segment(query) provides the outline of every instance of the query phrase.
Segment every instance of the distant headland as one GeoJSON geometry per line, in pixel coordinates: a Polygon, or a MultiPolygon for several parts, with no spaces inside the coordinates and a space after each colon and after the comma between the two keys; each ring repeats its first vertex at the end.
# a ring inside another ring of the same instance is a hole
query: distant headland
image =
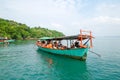
{"type": "Polygon", "coordinates": [[[49,30],[49,29],[38,26],[39,27],[33,27],[31,28],[25,24],[19,23],[15,21],[11,20],[7,20],[2,18],[0,18],[0,37],[7,37],[9,39],[23,40],[26,39],[38,39],[38,38],[47,36],[48,37],[58,37],[63,36],[65,35],[61,32],[54,30],[49,30]]]}

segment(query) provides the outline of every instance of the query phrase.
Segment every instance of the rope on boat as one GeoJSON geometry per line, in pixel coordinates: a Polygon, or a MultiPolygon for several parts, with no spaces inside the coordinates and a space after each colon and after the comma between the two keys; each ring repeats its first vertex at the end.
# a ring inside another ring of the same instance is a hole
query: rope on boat
{"type": "Polygon", "coordinates": [[[99,57],[101,57],[101,55],[93,51],[90,50],[88,51],[95,54],[99,57]]]}
{"type": "Polygon", "coordinates": [[[86,45],[90,39],[89,37],[89,39],[82,45],[86,45]]]}

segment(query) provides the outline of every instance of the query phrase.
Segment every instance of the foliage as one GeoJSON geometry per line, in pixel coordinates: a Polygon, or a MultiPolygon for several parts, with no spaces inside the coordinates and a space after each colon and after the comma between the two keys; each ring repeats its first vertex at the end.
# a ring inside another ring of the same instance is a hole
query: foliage
{"type": "Polygon", "coordinates": [[[10,39],[26,39],[35,38],[46,37],[44,36],[51,37],[57,37],[65,35],[64,34],[60,32],[53,30],[49,30],[45,28],[37,27],[30,28],[30,27],[24,24],[18,23],[14,21],[10,20],[7,20],[0,18],[0,37],[8,37],[10,39]]]}

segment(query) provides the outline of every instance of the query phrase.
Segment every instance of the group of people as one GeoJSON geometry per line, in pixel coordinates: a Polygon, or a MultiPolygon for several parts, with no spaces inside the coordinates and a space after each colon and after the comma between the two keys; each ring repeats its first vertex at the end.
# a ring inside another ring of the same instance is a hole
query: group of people
{"type": "MultiPolygon", "coordinates": [[[[42,41],[38,40],[36,43],[36,45],[41,47],[53,49],[67,49],[68,47],[69,46],[65,46],[60,43],[62,42],[47,40],[49,41],[42,41]]],[[[79,42],[79,41],[76,41],[70,45],[70,48],[86,48],[88,46],[84,45],[80,45],[79,42]]]]}
{"type": "Polygon", "coordinates": [[[46,41],[42,41],[38,40],[36,43],[36,45],[41,47],[53,49],[66,49],[67,47],[63,45],[59,42],[55,41],[53,42],[50,40],[46,41]]]}

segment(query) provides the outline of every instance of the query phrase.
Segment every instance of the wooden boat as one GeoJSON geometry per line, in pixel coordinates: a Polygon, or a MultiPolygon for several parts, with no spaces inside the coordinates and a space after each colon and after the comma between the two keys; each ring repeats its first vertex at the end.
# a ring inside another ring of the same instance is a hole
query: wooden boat
{"type": "Polygon", "coordinates": [[[86,60],[87,56],[88,49],[92,47],[92,37],[93,39],[91,32],[92,31],[86,31],[80,30],[80,34],[78,35],[70,36],[66,36],[54,38],[55,37],[44,37],[40,38],[40,40],[36,42],[37,47],[38,45],[38,49],[39,49],[46,52],[54,54],[62,55],[70,57],[76,59],[82,60],[86,60]],[[67,42],[67,48],[63,49],[57,49],[44,47],[40,45],[42,43],[39,44],[40,41],[52,41],[52,43],[55,41],[63,41],[61,40],[66,40],[67,42]],[[81,43],[79,45],[81,46],[77,47],[73,47],[75,48],[68,47],[68,41],[70,41],[70,45],[71,45],[71,41],[73,40],[77,40],[81,43]],[[85,35],[87,34],[83,34],[83,32],[89,32],[89,34],[85,35]],[[90,42],[90,44],[87,43],[90,42]]]}
{"type": "Polygon", "coordinates": [[[1,37],[0,38],[0,44],[7,43],[8,44],[15,41],[14,39],[9,39],[1,37]]]}

